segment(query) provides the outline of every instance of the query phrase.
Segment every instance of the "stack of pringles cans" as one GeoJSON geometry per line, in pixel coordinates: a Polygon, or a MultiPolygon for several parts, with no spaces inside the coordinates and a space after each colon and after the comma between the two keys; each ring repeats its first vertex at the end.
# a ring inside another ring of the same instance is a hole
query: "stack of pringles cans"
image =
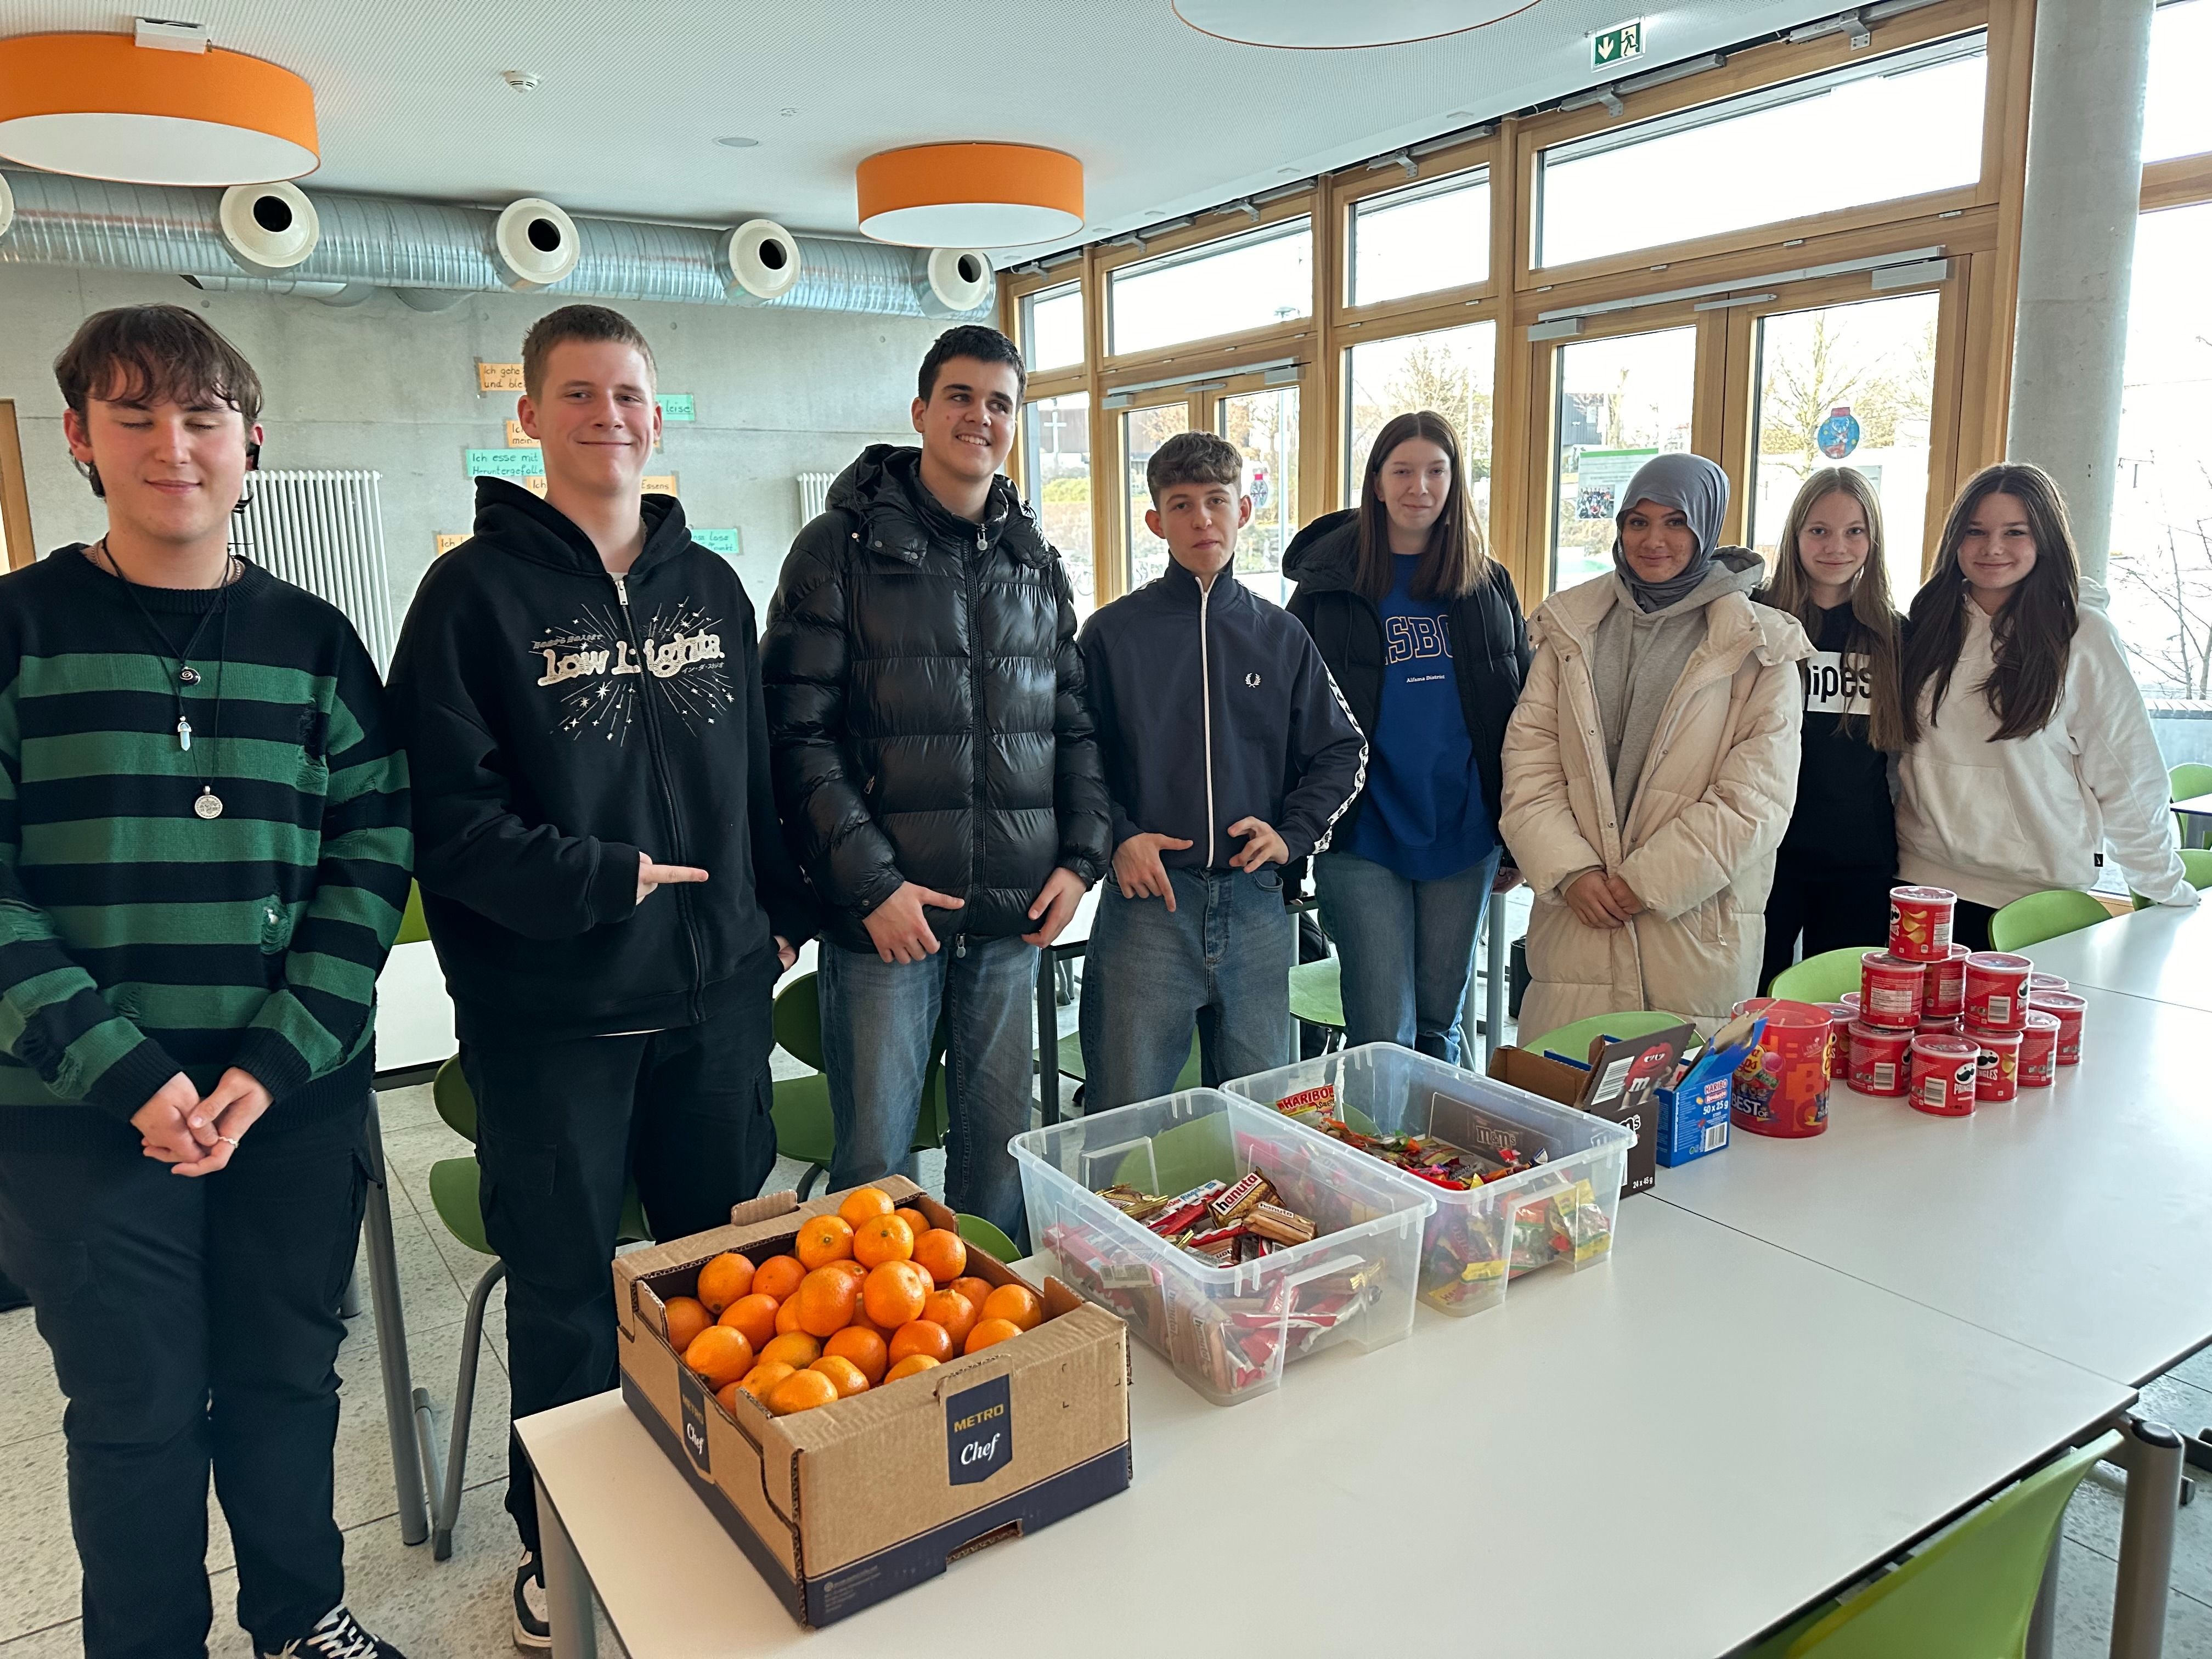
{"type": "Polygon", "coordinates": [[[2036,973],[2027,957],[1999,951],[1974,952],[1951,941],[1957,895],[1938,887],[1900,886],[1892,890],[1888,946],[1863,954],[1861,990],[1828,1008],[1837,1030],[1837,1068],[1857,1093],[1906,1099],[1915,1109],[1935,1115],[1970,1115],[1978,1102],[2010,1101],[2021,1087],[2049,1087],[2057,1066],[2079,1063],[2083,1001],[2057,975],[2036,973]]]}

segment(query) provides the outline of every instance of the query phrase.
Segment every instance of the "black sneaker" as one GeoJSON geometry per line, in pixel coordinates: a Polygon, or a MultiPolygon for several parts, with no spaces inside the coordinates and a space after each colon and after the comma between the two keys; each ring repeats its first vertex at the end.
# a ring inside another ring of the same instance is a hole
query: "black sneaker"
{"type": "Polygon", "coordinates": [[[363,1629],[343,1605],[329,1611],[307,1635],[289,1643],[274,1652],[264,1655],[262,1659],[405,1659],[400,1650],[363,1629]]]}
{"type": "Polygon", "coordinates": [[[547,1597],[541,1562],[536,1553],[526,1550],[516,1574],[514,1589],[512,1636],[515,1648],[526,1651],[550,1651],[551,1644],[547,1597]]]}

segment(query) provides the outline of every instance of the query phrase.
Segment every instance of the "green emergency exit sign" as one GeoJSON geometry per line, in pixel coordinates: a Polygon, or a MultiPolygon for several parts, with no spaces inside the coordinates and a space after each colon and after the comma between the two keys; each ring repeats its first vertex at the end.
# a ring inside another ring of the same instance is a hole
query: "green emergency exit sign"
{"type": "Polygon", "coordinates": [[[1592,67],[1594,70],[1605,70],[1641,56],[1644,50],[1644,22],[1639,19],[1625,22],[1595,33],[1591,38],[1592,67]]]}

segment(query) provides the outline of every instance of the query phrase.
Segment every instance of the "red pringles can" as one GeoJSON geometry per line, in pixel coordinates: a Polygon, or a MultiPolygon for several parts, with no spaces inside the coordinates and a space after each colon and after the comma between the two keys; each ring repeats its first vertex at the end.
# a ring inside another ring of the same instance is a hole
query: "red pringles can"
{"type": "Polygon", "coordinates": [[[1891,889],[1888,953],[1903,960],[1925,963],[1943,961],[1949,956],[1957,895],[1950,890],[1928,886],[1900,886],[1891,889]]]}
{"type": "Polygon", "coordinates": [[[2083,1018],[2087,1008],[2086,1000],[2077,994],[2069,991],[2044,994],[2037,998],[2033,1007],[2054,1015],[2059,1022],[2055,1058],[2057,1066],[2070,1066],[2081,1064],[2083,1018]]]}
{"type": "Polygon", "coordinates": [[[1911,1041],[1909,1100],[1914,1109],[1935,1115],[1967,1115],[1974,1109],[1980,1049],[1978,1044],[1961,1036],[1929,1035],[1915,1036],[1911,1041]]]}
{"type": "Polygon", "coordinates": [[[1984,1030],[2015,1031],[2022,1030],[2027,1006],[2027,980],[2033,965],[2025,956],[1990,951],[1970,955],[1965,963],[1965,1024],[1984,1030]]]}
{"type": "Polygon", "coordinates": [[[1830,1018],[1830,1075],[1832,1080],[1848,1080],[1850,1074],[1849,1051],[1850,1026],[1856,1019],[1856,1007],[1839,1002],[1818,1004],[1830,1018]]]}
{"type": "Polygon", "coordinates": [[[1997,1032],[1968,1027],[1963,1034],[1966,1040],[1976,1044],[1978,1050],[1975,1092],[1978,1102],[2008,1101],[2015,1097],[2018,1088],[2018,1073],[2024,1035],[2022,1031],[1997,1032]]]}
{"type": "Polygon", "coordinates": [[[1915,1029],[1920,1034],[1960,1035],[1965,1029],[1964,1021],[1956,1015],[1947,1018],[1922,1018],[1915,1029]]]}
{"type": "Polygon", "coordinates": [[[1830,1018],[1825,1008],[1788,1000],[1773,1000],[1759,1011],[1765,1020],[1759,1044],[1742,1061],[1731,1083],[1731,1122],[1747,1132],[1778,1138],[1802,1138],[1824,1133],[1827,1126],[1827,1101],[1830,1081],[1830,1018]]]}
{"type": "Polygon", "coordinates": [[[1921,1011],[1923,1020],[1956,1018],[1963,1014],[1965,991],[1965,961],[1972,953],[1967,946],[1954,945],[1944,959],[1929,963],[1926,969],[1921,1011]]]}
{"type": "Polygon", "coordinates": [[[2028,979],[2027,996],[2031,1006],[2036,1006],[2039,996],[2045,994],[2070,992],[2070,982],[2063,977],[2039,970],[2032,973],[2028,979]]]}
{"type": "Polygon", "coordinates": [[[1907,1031],[1869,1025],[1861,1021],[1850,1029],[1849,1054],[1850,1087],[1859,1094],[1885,1097],[1900,1097],[1907,1092],[1910,1076],[1909,1053],[1914,1036],[1907,1031]]]}
{"type": "Polygon", "coordinates": [[[1909,1030],[1919,1022],[1927,964],[1923,962],[1901,959],[1889,952],[1869,951],[1863,955],[1860,1018],[1868,1024],[1909,1030]]]}
{"type": "Polygon", "coordinates": [[[2031,1007],[2027,1018],[2017,1066],[2018,1085],[2028,1088],[2048,1088],[2055,1083],[2056,1053],[2062,1026],[2058,1016],[2041,1008],[2031,1007]]]}

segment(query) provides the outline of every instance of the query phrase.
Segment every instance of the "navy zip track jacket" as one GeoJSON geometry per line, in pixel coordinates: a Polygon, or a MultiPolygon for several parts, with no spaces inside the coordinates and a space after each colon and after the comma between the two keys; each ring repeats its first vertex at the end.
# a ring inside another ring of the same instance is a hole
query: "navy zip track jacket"
{"type": "Polygon", "coordinates": [[[1288,612],[1257,596],[1224,570],[1206,590],[1181,566],[1171,563],[1165,574],[1097,611],[1079,635],[1088,696],[1111,799],[1114,847],[1140,831],[1190,840],[1188,850],[1162,849],[1166,866],[1224,871],[1245,842],[1227,827],[1249,816],[1267,822],[1283,836],[1291,863],[1327,848],[1334,827],[1364,783],[1367,744],[1310,636],[1288,612]]]}

